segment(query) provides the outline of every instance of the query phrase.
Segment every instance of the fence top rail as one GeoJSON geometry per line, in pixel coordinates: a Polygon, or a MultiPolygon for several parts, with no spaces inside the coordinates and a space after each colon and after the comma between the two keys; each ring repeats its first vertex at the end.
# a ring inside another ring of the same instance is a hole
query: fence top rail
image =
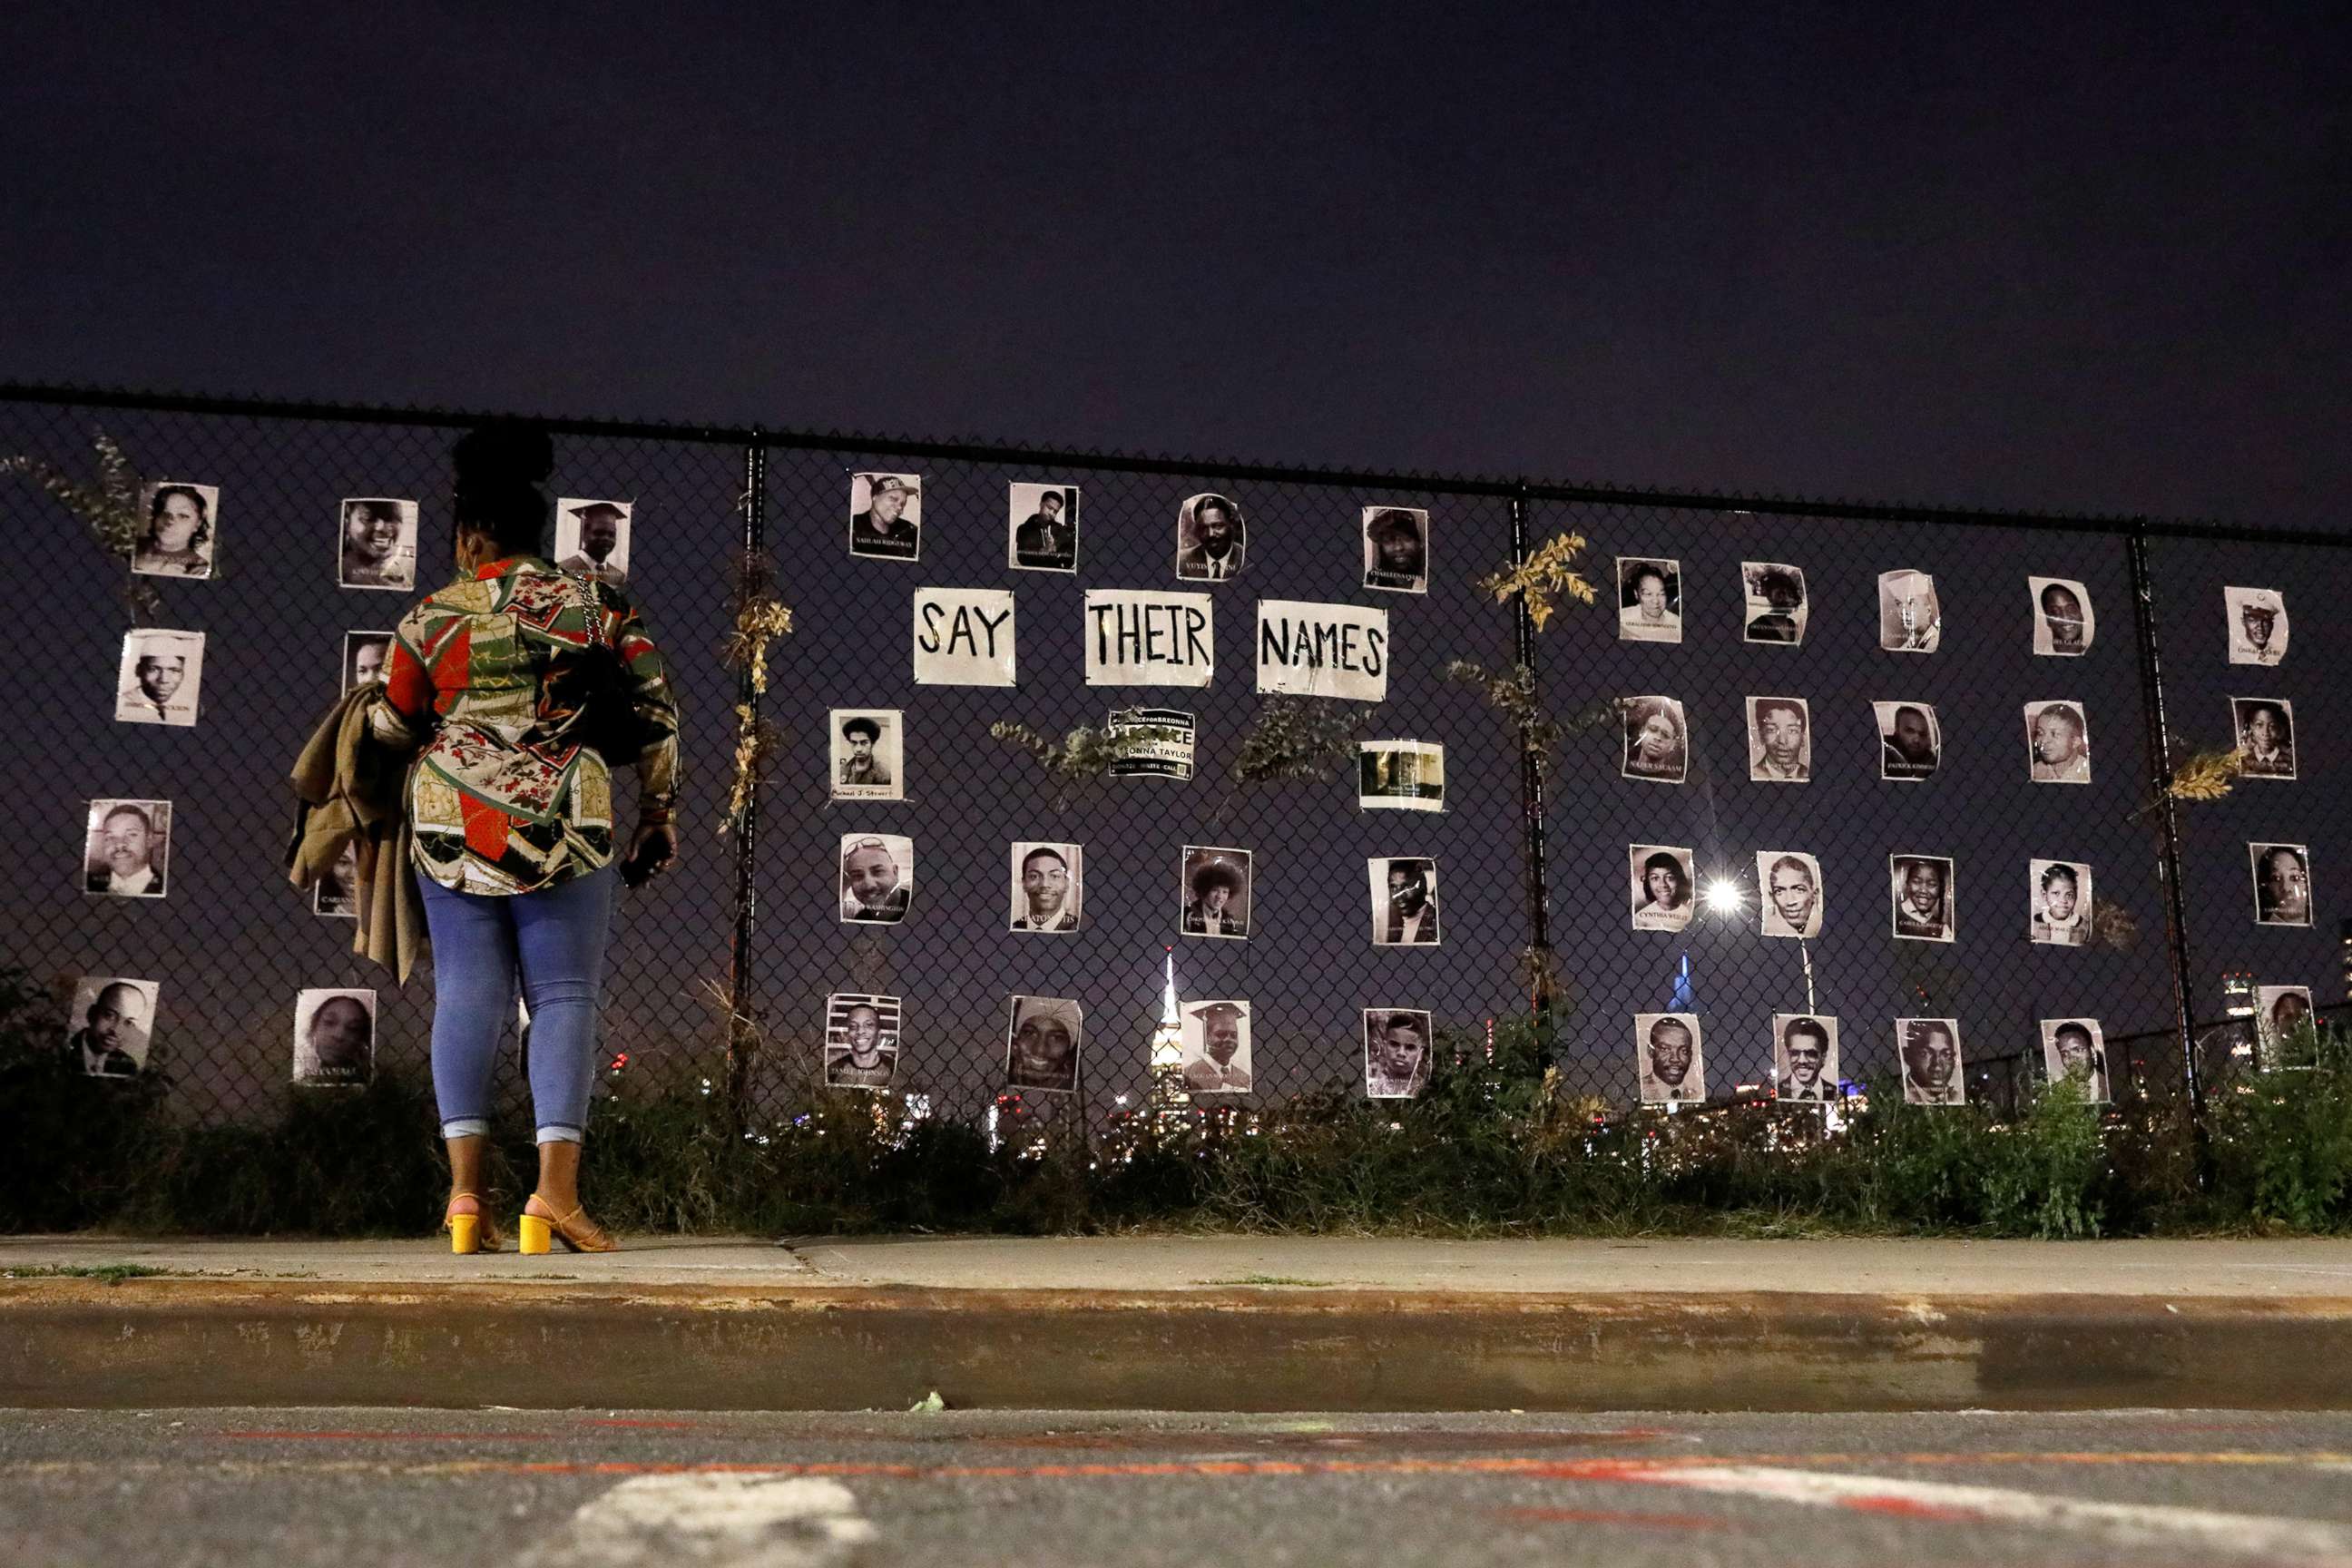
{"type": "Polygon", "coordinates": [[[144,411],[359,424],[396,424],[456,429],[491,420],[523,420],[560,435],[626,439],[656,439],[792,450],[866,450],[949,461],[1077,465],[1108,471],[1197,476],[1231,480],[1356,488],[1390,487],[1445,495],[1687,510],[1736,517],[1812,518],[2311,545],[2352,548],[2352,536],[2314,529],[2258,526],[2227,521],[1925,505],[1861,500],[1570,483],[1511,477],[1329,468],[1038,446],[976,439],[943,440],[862,432],[775,429],[761,426],[572,416],[190,393],[166,393],[76,384],[0,381],[0,403],[36,403],[144,411]]]}

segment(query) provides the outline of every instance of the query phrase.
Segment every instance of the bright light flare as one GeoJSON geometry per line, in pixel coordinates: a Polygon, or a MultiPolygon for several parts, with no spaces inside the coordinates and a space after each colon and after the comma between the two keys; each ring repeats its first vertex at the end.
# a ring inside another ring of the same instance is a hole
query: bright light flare
{"type": "Polygon", "coordinates": [[[1744,892],[1739,884],[1728,879],[1717,879],[1707,883],[1703,895],[1704,901],[1710,911],[1719,914],[1738,913],[1744,906],[1744,892]]]}

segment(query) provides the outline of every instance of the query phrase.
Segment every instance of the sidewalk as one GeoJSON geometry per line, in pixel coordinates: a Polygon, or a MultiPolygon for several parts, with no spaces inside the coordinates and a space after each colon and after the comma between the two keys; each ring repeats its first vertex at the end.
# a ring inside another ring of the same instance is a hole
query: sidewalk
{"type": "Polygon", "coordinates": [[[1939,1241],[1537,1240],[1500,1242],[1301,1237],[638,1239],[615,1256],[454,1258],[430,1242],[114,1240],[75,1237],[2,1238],[0,1291],[0,1405],[135,1406],[211,1404],[902,1408],[936,1391],[955,1406],[1263,1410],[2067,1408],[2126,1405],[2333,1408],[2352,1405],[2352,1242],[2188,1240],[2070,1244],[1939,1241]],[[154,1279],[34,1274],[110,1264],[166,1270],[154,1279]]]}

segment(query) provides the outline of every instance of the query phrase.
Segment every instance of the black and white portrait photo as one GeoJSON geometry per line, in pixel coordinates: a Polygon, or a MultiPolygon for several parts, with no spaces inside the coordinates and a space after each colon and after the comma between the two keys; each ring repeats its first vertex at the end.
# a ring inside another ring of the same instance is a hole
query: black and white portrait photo
{"type": "Polygon", "coordinates": [[[893,835],[845,834],[839,838],[839,921],[851,923],[897,923],[906,919],[915,879],[914,845],[911,837],[893,835]]]}
{"type": "Polygon", "coordinates": [[[1107,731],[1118,752],[1107,770],[1111,777],[1153,777],[1184,781],[1194,776],[1197,723],[1191,711],[1153,708],[1112,710],[1107,716],[1107,731]]]}
{"type": "Polygon", "coordinates": [[[304,1087],[364,1087],[373,1078],[378,996],[373,989],[318,988],[299,991],[295,1015],[292,1082],[304,1087]]]}
{"type": "Polygon", "coordinates": [[[1374,943],[1383,946],[1413,945],[1435,946],[1440,943],[1440,916],[1435,861],[1426,858],[1372,858],[1367,862],[1374,943]]]}
{"type": "Polygon", "coordinates": [[[192,728],[197,721],[205,638],[204,633],[142,628],[125,633],[118,676],[115,717],[118,721],[192,728]]]}
{"type": "Polygon", "coordinates": [[[1429,812],[1444,810],[1445,784],[1444,747],[1440,744],[1412,741],[1381,741],[1359,742],[1359,802],[1360,809],[1391,809],[1429,812]]]}
{"type": "Polygon", "coordinates": [[[1897,1047],[1903,1068],[1903,1091],[1906,1103],[1920,1105],[1960,1105],[1966,1103],[1964,1068],[1958,1024],[1955,1018],[1913,1018],[1895,1019],[1897,1047]]]}
{"type": "Polygon", "coordinates": [[[345,840],[334,862],[311,887],[311,907],[314,914],[322,918],[357,918],[359,898],[359,839],[355,837],[345,840]]]}
{"type": "Polygon", "coordinates": [[[1695,907],[1694,852],[1687,847],[1636,844],[1628,845],[1631,923],[1635,931],[1681,931],[1689,925],[1695,907]]]}
{"type": "Polygon", "coordinates": [[[1804,698],[1749,697],[1746,700],[1750,781],[1754,782],[1810,782],[1811,755],[1809,707],[1804,698]]]}
{"type": "Polygon", "coordinates": [[[1933,775],[1939,765],[1942,747],[1939,721],[1934,706],[1923,702],[1874,701],[1872,705],[1881,742],[1881,776],[1884,781],[1917,782],[1933,775]]]}
{"type": "Polygon", "coordinates": [[[1184,845],[1180,875],[1181,931],[1186,935],[1240,940],[1249,936],[1252,898],[1253,852],[1228,847],[1205,847],[1184,845]]]}
{"type": "Polygon", "coordinates": [[[2293,705],[2284,699],[2252,698],[2231,698],[2233,723],[2244,775],[2251,778],[2293,780],[2296,777],[2293,705]]]}
{"type": "Polygon", "coordinates": [[[89,802],[83,870],[86,893],[127,898],[159,898],[166,897],[172,808],[170,801],[105,798],[89,802]]]}
{"type": "Polygon", "coordinates": [[[1429,578],[1429,514],[1425,510],[1376,505],[1362,509],[1363,585],[1370,589],[1425,595],[1429,578]]]}
{"type": "Polygon", "coordinates": [[[1880,643],[1883,649],[1893,652],[1932,653],[1940,646],[1941,622],[1940,605],[1933,577],[1927,573],[1906,569],[1882,574],[1878,579],[1880,643]]]}
{"type": "Polygon", "coordinates": [[[1217,582],[1235,577],[1244,568],[1246,548],[1246,522],[1241,509],[1232,499],[1218,493],[1203,493],[1188,498],[1179,510],[1176,543],[1176,575],[1183,580],[1217,582]]]}
{"type": "Polygon", "coordinates": [[[2036,656],[2072,657],[2086,654],[2095,639],[2095,623],[2087,589],[2080,581],[2035,576],[2028,576],[2033,613],[2033,651],[2036,656]]]}
{"type": "Polygon", "coordinates": [[[1017,841],[1011,846],[1009,930],[1028,932],[1071,932],[1079,930],[1082,922],[1083,847],[1076,843],[1017,841]]]}
{"type": "Polygon", "coordinates": [[[2256,922],[2261,925],[2308,927],[2313,924],[2312,896],[2307,847],[2301,844],[2250,843],[2248,847],[2253,884],[2256,922]]]}
{"type": "Polygon", "coordinates": [[[1955,941],[1956,904],[1953,862],[1950,858],[1909,855],[1889,856],[1892,933],[1896,939],[1947,942],[1955,941]]]}
{"type": "Polygon", "coordinates": [[[898,1057],[902,1005],[898,996],[869,994],[834,994],[827,998],[824,1050],[824,1081],[829,1087],[886,1091],[892,1084],[898,1057]]]}
{"type": "Polygon", "coordinates": [[[2052,1083],[2069,1077],[2083,1084],[2085,1098],[2094,1103],[2111,1103],[2112,1098],[2109,1069],[2101,1026],[2096,1018],[2066,1018],[2040,1020],[2046,1075],[2052,1083]]]}
{"type": "Polygon", "coordinates": [[[827,718],[830,744],[828,772],[832,799],[898,801],[903,798],[903,713],[898,710],[831,710],[827,718]]]}
{"type": "Polygon", "coordinates": [[[921,555],[921,479],[918,475],[856,471],[850,476],[848,548],[855,557],[916,562],[921,555]]]}
{"type": "Polygon", "coordinates": [[[1615,563],[1618,593],[1620,640],[1676,644],[1682,641],[1681,566],[1678,559],[1617,557],[1615,563]]]}
{"type": "Polygon", "coordinates": [[[1700,1102],[1706,1099],[1701,1029],[1697,1016],[1689,1013],[1642,1014],[1634,1015],[1634,1038],[1641,1104],[1656,1105],[1700,1102]]]}
{"type": "Polygon", "coordinates": [[[409,591],[415,588],[418,527],[418,504],[413,500],[384,498],[345,499],[341,505],[337,540],[339,583],[345,588],[409,591]]]}
{"type": "Polygon", "coordinates": [[[556,502],[554,537],[555,563],[560,570],[602,584],[625,588],[629,581],[630,551],[635,501],[624,500],[562,498],[556,502]]]}
{"type": "Polygon", "coordinates": [[[346,631],[343,638],[341,690],[347,693],[357,686],[381,684],[384,679],[394,632],[382,630],[346,631]]]}
{"type": "Polygon", "coordinates": [[[1010,568],[1072,574],[1077,569],[1080,491],[1076,485],[1011,480],[1008,496],[1006,565],[1010,568]]]}
{"type": "Polygon", "coordinates": [[[1688,759],[1687,732],[1683,702],[1671,697],[1653,695],[1624,699],[1620,706],[1622,737],[1621,775],[1624,778],[1679,784],[1685,779],[1688,759]]]}
{"type": "Polygon", "coordinates": [[[1010,1087],[1034,1091],[1072,1094],[1076,1090],[1083,1038],[1083,1015],[1080,1004],[1075,999],[1015,994],[1010,1000],[1006,1050],[1006,1081],[1010,1087]]]}
{"type": "Polygon", "coordinates": [[[2084,707],[2077,700],[2043,700],[2024,704],[2025,732],[2029,746],[2029,776],[2032,782],[2084,784],[2091,783],[2091,762],[2084,707]]]}
{"type": "Polygon", "coordinates": [[[2224,589],[2228,642],[2228,661],[2233,665],[2276,666],[2282,662],[2287,650],[2290,627],[2282,591],[2276,589],[2231,586],[2224,589]]]}
{"type": "Polygon", "coordinates": [[[152,1047],[161,982],[121,977],[89,976],[78,980],[68,1006],[68,1061],[88,1077],[135,1079],[143,1068],[152,1047]]]}
{"type": "Polygon", "coordinates": [[[1798,645],[1803,641],[1809,616],[1809,605],[1805,575],[1801,568],[1778,563],[1742,562],[1741,572],[1745,601],[1745,642],[1798,645]]]}
{"type": "Polygon", "coordinates": [[[1185,1004],[1180,1011],[1181,1075],[1185,1088],[1194,1094],[1246,1091],[1252,1088],[1251,1004],[1245,1001],[1219,1000],[1185,1004]]]}
{"type": "Polygon", "coordinates": [[[2305,1027],[2316,1026],[2310,988],[2301,985],[2263,985],[2256,988],[2255,1026],[2258,1049],[2257,1066],[2263,1070],[2315,1066],[2316,1041],[2305,1033],[2305,1027]]]}
{"type": "Polygon", "coordinates": [[[2087,863],[2036,859],[2030,860],[2030,942],[2040,944],[2086,947],[2093,931],[2095,900],[2092,868],[2087,863]]]}
{"type": "Polygon", "coordinates": [[[1774,1096],[1778,1100],[1827,1104],[1841,1100],[1837,1018],[1829,1016],[1778,1014],[1773,1017],[1774,1096]]]}
{"type": "Polygon", "coordinates": [[[1417,1099],[1427,1082],[1432,1060],[1432,1015],[1426,1010],[1375,1008],[1362,1010],[1366,1095],[1370,1100],[1417,1099]]]}
{"type": "Polygon", "coordinates": [[[1822,874],[1818,860],[1809,853],[1765,850],[1755,853],[1757,881],[1762,895],[1759,901],[1759,933],[1764,936],[1809,940],[1820,936],[1823,920],[1824,901],[1822,874]]]}
{"type": "Polygon", "coordinates": [[[145,523],[132,548],[131,569],[134,574],[187,579],[209,579],[214,570],[219,491],[215,486],[181,482],[161,482],[143,487],[139,502],[145,523]]]}

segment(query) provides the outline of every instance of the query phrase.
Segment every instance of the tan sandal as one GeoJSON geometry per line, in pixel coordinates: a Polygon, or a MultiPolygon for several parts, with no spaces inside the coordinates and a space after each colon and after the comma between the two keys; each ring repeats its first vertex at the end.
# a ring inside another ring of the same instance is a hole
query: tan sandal
{"type": "Polygon", "coordinates": [[[618,1244],[605,1229],[585,1215],[583,1205],[576,1205],[566,1214],[555,1215],[551,1205],[535,1192],[528,1202],[519,1222],[520,1251],[525,1255],[543,1255],[550,1252],[551,1240],[561,1240],[570,1253],[599,1253],[619,1251],[618,1244]],[[534,1215],[528,1205],[533,1201],[551,1212],[534,1215]]]}

